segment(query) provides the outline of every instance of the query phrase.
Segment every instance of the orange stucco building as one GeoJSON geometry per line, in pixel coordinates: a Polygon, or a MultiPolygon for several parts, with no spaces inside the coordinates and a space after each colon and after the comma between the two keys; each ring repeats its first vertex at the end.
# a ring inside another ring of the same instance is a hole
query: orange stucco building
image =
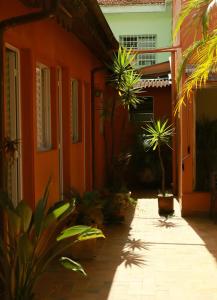
{"type": "Polygon", "coordinates": [[[30,202],[33,207],[41,195],[50,176],[51,178],[50,203],[59,199],[72,187],[82,193],[86,190],[102,187],[104,183],[104,142],[100,128],[102,120],[100,114],[101,98],[105,89],[105,62],[109,61],[112,51],[118,46],[95,0],[81,1],[29,1],[9,0],[0,2],[0,41],[1,53],[0,57],[1,81],[1,143],[2,147],[1,156],[1,185],[7,187],[14,202],[24,199],[30,202]],[[8,149],[9,142],[15,151],[8,149]]]}
{"type": "MultiPolygon", "coordinates": [[[[210,180],[211,174],[210,170],[215,170],[214,164],[208,171],[208,163],[207,165],[204,160],[204,166],[200,163],[205,159],[200,155],[199,140],[201,139],[199,129],[199,125],[206,121],[212,121],[217,119],[217,106],[215,100],[217,89],[217,77],[211,75],[205,88],[195,91],[192,100],[186,100],[186,104],[181,107],[180,111],[177,115],[177,136],[176,140],[177,150],[177,158],[174,162],[177,169],[177,178],[178,192],[183,215],[204,214],[208,215],[210,208],[210,180]],[[205,186],[204,182],[206,182],[206,188],[205,186]]],[[[175,73],[177,77],[180,60],[185,49],[192,44],[196,31],[198,38],[200,34],[199,29],[192,26],[192,20],[190,15],[183,24],[174,44],[176,51],[174,63],[175,65],[175,73]]],[[[183,1],[177,0],[173,2],[173,21],[174,29],[183,1]]],[[[191,66],[188,65],[183,75],[183,81],[191,72],[191,66]]],[[[209,137],[209,133],[207,133],[207,139],[205,143],[208,143],[209,137]]],[[[211,19],[214,25],[215,19],[211,19]]]]}

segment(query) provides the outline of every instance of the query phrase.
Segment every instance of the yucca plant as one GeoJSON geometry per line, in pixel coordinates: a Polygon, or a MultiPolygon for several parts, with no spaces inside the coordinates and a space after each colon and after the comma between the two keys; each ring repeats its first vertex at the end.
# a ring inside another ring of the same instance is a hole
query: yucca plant
{"type": "Polygon", "coordinates": [[[113,95],[113,99],[111,101],[107,101],[107,105],[105,114],[107,117],[110,128],[110,132],[108,133],[110,139],[108,144],[108,136],[105,134],[105,141],[107,153],[106,152],[107,158],[106,156],[108,175],[108,180],[112,187],[115,183],[115,167],[119,154],[117,150],[118,148],[122,152],[129,152],[125,150],[125,136],[129,120],[127,114],[123,114],[121,133],[120,137],[117,139],[115,139],[115,135],[117,134],[115,120],[116,112],[118,106],[121,106],[128,110],[132,107],[136,107],[141,101],[141,89],[139,86],[140,76],[134,67],[135,55],[129,50],[120,46],[118,50],[114,55],[112,65],[107,67],[110,71],[110,75],[108,81],[114,88],[118,92],[113,95]],[[116,143],[118,140],[120,144],[119,148],[116,143]]]}
{"type": "Polygon", "coordinates": [[[149,124],[148,122],[144,128],[145,133],[144,134],[144,144],[146,149],[148,149],[157,150],[161,169],[161,193],[162,193],[164,197],[166,192],[165,187],[165,168],[163,159],[162,154],[162,147],[166,145],[166,146],[170,147],[170,142],[171,138],[174,133],[174,128],[172,124],[168,125],[168,120],[160,120],[159,118],[159,120],[150,122],[149,124]]]}
{"type": "MultiPolygon", "coordinates": [[[[101,230],[83,225],[80,225],[64,228],[64,222],[67,217],[73,210],[75,205],[74,200],[70,201],[62,201],[58,203],[51,208],[47,210],[48,192],[49,189],[47,185],[42,199],[38,203],[34,211],[30,207],[26,202],[22,201],[15,207],[10,199],[8,199],[7,195],[2,193],[0,197],[0,204],[4,214],[5,220],[4,225],[5,231],[4,238],[0,238],[0,282],[3,289],[3,294],[0,298],[7,300],[30,300],[34,299],[34,288],[37,281],[53,259],[61,255],[62,251],[66,249],[75,243],[85,240],[104,236],[101,230]]],[[[67,257],[61,257],[60,262],[66,268],[76,272],[79,272],[85,275],[86,273],[80,264],[67,257]]]]}
{"type": "MultiPolygon", "coordinates": [[[[174,33],[175,38],[181,27],[184,22],[191,22],[189,27],[191,36],[195,37],[190,47],[185,50],[180,66],[177,79],[179,92],[179,100],[176,109],[178,110],[184,101],[191,98],[194,89],[200,88],[205,86],[210,72],[216,72],[217,68],[217,57],[216,53],[217,43],[217,30],[216,26],[212,27],[210,25],[211,15],[214,9],[217,5],[217,0],[189,0],[183,2],[183,5],[174,33]],[[187,64],[193,65],[193,71],[187,78],[182,87],[181,82],[183,72],[187,64]]],[[[187,30],[186,35],[189,34],[187,30]]]]}
{"type": "Polygon", "coordinates": [[[132,54],[132,51],[127,49],[120,46],[118,52],[114,54],[113,64],[109,68],[112,73],[110,78],[110,82],[112,82],[114,86],[118,91],[122,105],[128,109],[132,106],[137,107],[135,106],[141,102],[140,95],[142,89],[137,86],[141,78],[134,67],[135,55],[136,54],[132,54]]]}

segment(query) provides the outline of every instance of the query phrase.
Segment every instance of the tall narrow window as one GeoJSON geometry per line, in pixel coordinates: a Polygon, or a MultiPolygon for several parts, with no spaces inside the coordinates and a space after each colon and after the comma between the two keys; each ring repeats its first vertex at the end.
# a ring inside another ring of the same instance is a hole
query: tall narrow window
{"type": "Polygon", "coordinates": [[[71,82],[71,113],[72,131],[71,129],[72,135],[72,143],[77,143],[81,141],[81,130],[80,125],[81,127],[80,120],[80,116],[79,97],[79,87],[78,80],[74,79],[72,79],[71,82]]]}
{"type": "MultiPolygon", "coordinates": [[[[121,45],[127,49],[142,50],[156,49],[157,36],[154,34],[146,34],[144,35],[122,35],[119,37],[120,45],[121,45]]],[[[136,67],[140,68],[144,66],[156,64],[156,54],[154,53],[145,53],[143,54],[138,54],[136,58],[136,67]]]]}
{"type": "Polygon", "coordinates": [[[40,151],[48,150],[52,147],[51,138],[51,108],[50,85],[50,69],[44,65],[38,64],[36,68],[36,97],[37,119],[37,149],[40,151]]]}

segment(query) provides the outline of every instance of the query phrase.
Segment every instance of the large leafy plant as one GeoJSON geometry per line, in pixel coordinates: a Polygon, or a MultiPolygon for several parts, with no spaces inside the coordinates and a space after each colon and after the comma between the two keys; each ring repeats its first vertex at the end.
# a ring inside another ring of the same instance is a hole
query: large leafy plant
{"type": "MultiPolygon", "coordinates": [[[[3,294],[0,299],[11,300],[30,300],[34,299],[34,288],[37,281],[53,259],[61,255],[62,252],[73,244],[85,240],[104,236],[101,230],[83,225],[72,226],[64,229],[64,221],[74,209],[74,200],[70,201],[60,202],[47,210],[48,192],[48,185],[42,198],[38,203],[34,211],[30,207],[26,202],[22,201],[15,207],[12,202],[5,194],[1,194],[0,199],[0,204],[3,211],[5,220],[4,225],[5,231],[4,238],[0,238],[0,284],[3,288],[3,294]]],[[[79,272],[85,275],[85,272],[80,264],[67,257],[61,257],[60,262],[64,267],[73,271],[79,272]]]]}
{"type": "Polygon", "coordinates": [[[174,133],[174,129],[172,124],[168,125],[168,120],[163,121],[159,119],[159,120],[151,122],[152,123],[147,123],[144,129],[145,133],[144,136],[146,149],[148,149],[157,150],[161,169],[161,191],[164,197],[166,192],[165,189],[165,167],[163,158],[162,153],[162,147],[166,145],[166,146],[170,147],[170,142],[171,138],[174,133]]]}

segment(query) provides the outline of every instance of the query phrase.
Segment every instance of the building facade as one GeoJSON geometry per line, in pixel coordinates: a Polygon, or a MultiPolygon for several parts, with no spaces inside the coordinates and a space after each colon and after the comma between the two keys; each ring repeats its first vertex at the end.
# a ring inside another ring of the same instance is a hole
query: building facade
{"type": "MultiPolygon", "coordinates": [[[[172,15],[171,1],[163,0],[152,1],[144,0],[125,1],[121,0],[98,0],[102,10],[116,38],[120,43],[122,45],[128,49],[134,49],[138,50],[143,49],[165,48],[171,45],[172,15]]],[[[160,63],[164,61],[168,61],[170,54],[168,53],[149,53],[145,54],[138,54],[136,64],[138,68],[149,65],[160,63]]]]}
{"type": "Polygon", "coordinates": [[[112,33],[96,1],[74,1],[67,4],[63,1],[27,1],[12,0],[0,2],[0,41],[1,53],[0,58],[1,86],[1,187],[7,190],[15,204],[22,199],[27,200],[33,207],[42,194],[47,182],[51,177],[50,196],[50,202],[58,200],[71,188],[75,189],[81,193],[94,187],[101,187],[104,183],[104,163],[103,138],[99,129],[101,120],[98,108],[101,102],[96,92],[105,90],[105,62],[110,60],[110,55],[117,45],[112,33]]]}

